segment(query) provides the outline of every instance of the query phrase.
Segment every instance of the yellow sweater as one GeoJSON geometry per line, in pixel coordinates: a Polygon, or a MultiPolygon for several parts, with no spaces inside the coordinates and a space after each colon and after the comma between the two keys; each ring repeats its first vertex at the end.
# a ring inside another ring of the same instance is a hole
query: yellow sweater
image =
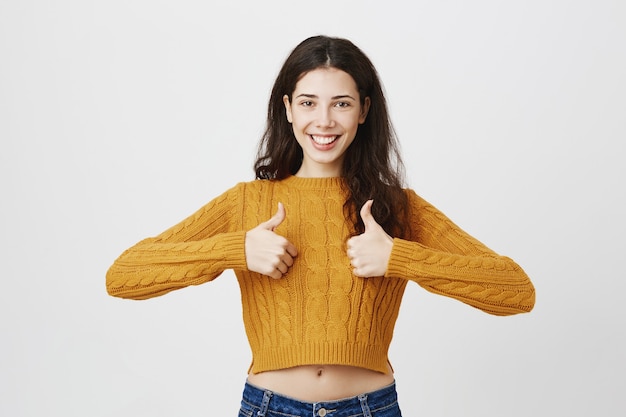
{"type": "Polygon", "coordinates": [[[509,258],[498,255],[464,232],[440,212],[412,191],[407,190],[412,210],[411,226],[415,242],[395,238],[385,277],[359,278],[354,276],[345,250],[348,230],[343,213],[344,195],[341,178],[308,178],[290,177],[281,181],[258,180],[237,185],[206,205],[190,217],[154,238],[145,239],[124,252],[109,269],[106,279],[108,294],[124,298],[143,299],[159,296],[173,290],[210,281],[227,269],[235,270],[242,294],[244,324],[253,356],[252,371],[256,373],[308,364],[335,364],[350,365],[387,373],[387,355],[404,290],[409,280],[434,293],[452,297],[494,315],[507,315],[530,311],[534,307],[535,293],[532,283],[522,269],[509,258]],[[278,202],[283,202],[287,218],[275,231],[296,245],[298,253],[293,266],[283,278],[277,280],[247,270],[244,249],[245,232],[272,217],[278,202]]]}

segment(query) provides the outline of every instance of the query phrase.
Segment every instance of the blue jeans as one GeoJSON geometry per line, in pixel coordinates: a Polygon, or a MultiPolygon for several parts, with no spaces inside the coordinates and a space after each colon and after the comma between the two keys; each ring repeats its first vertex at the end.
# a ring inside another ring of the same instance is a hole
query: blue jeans
{"type": "Polygon", "coordinates": [[[395,383],[376,391],[359,395],[354,397],[333,401],[318,402],[314,403],[305,402],[278,394],[246,383],[239,413],[239,417],[402,417],[398,404],[395,383]]]}

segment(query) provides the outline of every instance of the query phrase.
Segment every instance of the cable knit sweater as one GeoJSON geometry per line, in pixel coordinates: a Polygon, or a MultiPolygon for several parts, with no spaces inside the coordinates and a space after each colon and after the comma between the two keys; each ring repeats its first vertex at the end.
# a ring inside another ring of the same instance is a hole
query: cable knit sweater
{"type": "Polygon", "coordinates": [[[531,311],[535,298],[534,288],[524,271],[509,258],[498,255],[459,228],[439,211],[410,190],[407,190],[412,212],[410,225],[415,242],[395,238],[385,277],[355,278],[346,251],[348,229],[343,212],[344,194],[341,178],[307,178],[291,177],[280,181],[258,180],[237,185],[209,203],[185,220],[155,237],[143,240],[124,252],[109,269],[106,282],[109,294],[122,298],[144,299],[162,295],[170,291],[211,281],[227,269],[234,269],[241,290],[244,322],[253,357],[252,371],[256,373],[308,364],[335,364],[350,365],[387,373],[387,355],[404,290],[408,281],[413,281],[429,291],[454,298],[491,314],[507,315],[531,311]],[[273,216],[278,202],[284,203],[287,219],[275,230],[294,244],[299,251],[294,264],[282,279],[274,279],[249,271],[246,266],[244,243],[246,232],[273,216]]]}

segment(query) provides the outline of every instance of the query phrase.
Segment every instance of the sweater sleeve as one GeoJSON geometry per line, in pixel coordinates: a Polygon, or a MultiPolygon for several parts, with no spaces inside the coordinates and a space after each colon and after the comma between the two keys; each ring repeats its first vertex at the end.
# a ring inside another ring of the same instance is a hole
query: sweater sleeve
{"type": "Polygon", "coordinates": [[[535,289],[525,272],[510,258],[499,255],[465,232],[438,210],[411,191],[407,190],[411,208],[411,229],[414,241],[395,238],[386,276],[408,279],[416,282],[430,292],[451,297],[491,314],[498,315],[509,315],[531,311],[535,301],[535,289]]]}
{"type": "Polygon", "coordinates": [[[191,285],[197,285],[214,279],[227,269],[247,269],[244,250],[245,231],[240,230],[242,208],[241,204],[243,185],[240,184],[210,202],[186,219],[155,237],[144,239],[122,253],[114,262],[106,274],[106,287],[109,294],[117,297],[133,299],[145,299],[159,296],[171,291],[191,285]]]}

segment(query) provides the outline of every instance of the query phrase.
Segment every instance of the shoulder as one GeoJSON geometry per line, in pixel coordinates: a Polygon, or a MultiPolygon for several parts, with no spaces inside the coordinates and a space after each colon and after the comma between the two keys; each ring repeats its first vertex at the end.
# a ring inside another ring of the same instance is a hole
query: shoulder
{"type": "Polygon", "coordinates": [[[407,198],[411,218],[421,221],[426,218],[437,219],[443,221],[448,221],[449,219],[439,209],[413,190],[408,188],[407,187],[404,191],[407,198]]]}
{"type": "Polygon", "coordinates": [[[410,188],[404,188],[403,190],[407,198],[408,202],[410,206],[415,207],[421,208],[426,206],[430,206],[430,204],[423,198],[412,189],[410,188]]]}
{"type": "Polygon", "coordinates": [[[266,192],[273,189],[281,181],[273,180],[259,179],[255,179],[255,180],[240,182],[233,186],[229,191],[234,193],[245,194],[259,192],[266,192]]]}
{"type": "Polygon", "coordinates": [[[255,179],[255,180],[239,182],[234,185],[217,198],[230,201],[233,204],[239,205],[243,204],[245,205],[253,201],[260,202],[271,196],[277,192],[275,189],[280,182],[275,180],[255,179]]]}

